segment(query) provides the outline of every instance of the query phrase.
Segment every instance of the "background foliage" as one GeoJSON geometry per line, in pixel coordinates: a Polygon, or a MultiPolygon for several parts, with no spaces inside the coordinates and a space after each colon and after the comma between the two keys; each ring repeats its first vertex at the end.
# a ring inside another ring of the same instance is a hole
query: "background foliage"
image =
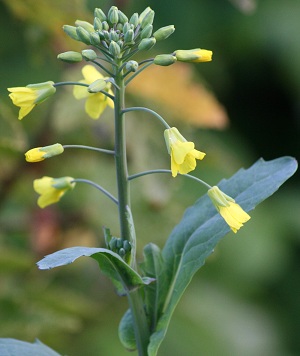
{"type": "MultiPolygon", "coordinates": [[[[139,12],[149,5],[156,11],[155,28],[173,23],[177,30],[169,39],[156,47],[149,55],[200,46],[214,51],[213,62],[196,66],[175,65],[164,69],[152,68],[129,86],[128,104],[150,106],[162,114],[208,154],[194,173],[212,184],[230,176],[242,166],[246,168],[260,157],[271,159],[284,155],[299,156],[300,45],[298,40],[300,3],[292,0],[236,1],[216,0],[189,1],[183,10],[180,0],[150,1],[70,1],[1,0],[0,5],[0,75],[1,79],[0,100],[0,336],[18,338],[32,342],[36,337],[61,353],[74,356],[85,354],[126,354],[117,340],[117,325],[126,308],[126,301],[116,296],[112,286],[106,278],[98,273],[97,264],[85,259],[80,260],[69,267],[48,271],[38,271],[34,263],[43,256],[60,248],[81,245],[95,247],[103,247],[102,225],[110,226],[114,234],[118,233],[115,207],[105,197],[98,195],[89,187],[79,186],[57,205],[41,211],[37,206],[31,180],[43,175],[84,177],[95,180],[114,192],[114,166],[111,158],[91,153],[70,150],[62,156],[34,165],[24,163],[23,154],[28,148],[59,142],[98,145],[112,148],[112,113],[108,109],[98,122],[89,119],[84,112],[82,102],[75,101],[70,90],[59,89],[55,96],[37,108],[20,123],[17,119],[17,111],[8,98],[6,88],[50,80],[81,79],[80,66],[68,65],[56,60],[56,54],[69,50],[79,50],[81,45],[68,39],[61,29],[63,24],[73,24],[76,18],[90,21],[92,8],[116,5],[126,13],[139,12]],[[142,84],[146,91],[141,94],[142,84]]],[[[295,355],[300,353],[300,344],[297,325],[300,317],[299,206],[299,176],[295,176],[280,191],[251,214],[252,219],[236,236],[232,234],[225,238],[192,282],[176,311],[160,354],[196,355],[201,354],[228,355],[295,355]]],[[[182,179],[148,176],[132,183],[133,213],[136,221],[140,253],[145,244],[151,241],[162,247],[166,238],[187,207],[203,193],[198,185],[182,179]]],[[[168,167],[169,163],[160,126],[145,114],[128,116],[128,132],[130,167],[132,173],[145,169],[168,167]]]]}

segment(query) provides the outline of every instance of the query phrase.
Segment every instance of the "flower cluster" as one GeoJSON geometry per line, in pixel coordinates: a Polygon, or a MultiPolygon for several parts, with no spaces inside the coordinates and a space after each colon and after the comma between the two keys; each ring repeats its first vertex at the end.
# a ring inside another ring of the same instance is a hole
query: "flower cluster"
{"type": "MultiPolygon", "coordinates": [[[[179,174],[186,175],[195,169],[197,160],[201,160],[205,157],[205,153],[195,149],[195,144],[185,139],[175,127],[171,127],[156,113],[147,108],[123,108],[125,88],[132,79],[151,64],[166,66],[172,65],[178,61],[196,63],[212,61],[212,51],[198,48],[187,50],[177,50],[168,54],[160,54],[139,63],[131,58],[140,51],[148,51],[159,41],[167,39],[176,30],[173,25],[164,26],[153,32],[154,11],[148,6],[141,14],[135,13],[129,18],[115,6],[112,6],[106,15],[99,7],[95,9],[93,23],[77,20],[74,26],[67,25],[63,26],[64,32],[73,39],[93,47],[78,52],[70,51],[58,54],[58,59],[68,63],[77,63],[83,60],[90,63],[82,67],[83,78],[77,82],[69,82],[55,83],[51,81],[37,84],[32,84],[22,87],[9,88],[9,95],[15,105],[20,107],[19,119],[23,119],[34,107],[47,99],[55,93],[57,87],[64,85],[74,85],[73,94],[76,99],[85,99],[85,111],[93,119],[99,118],[107,106],[112,108],[116,106],[115,115],[115,125],[124,119],[124,113],[136,109],[149,110],[166,126],[164,133],[167,149],[171,159],[171,173],[174,178],[179,174]],[[103,76],[95,67],[101,68],[107,75],[103,76]]],[[[60,200],[67,190],[74,189],[75,183],[83,180],[68,177],[58,178],[44,177],[34,181],[34,190],[41,195],[38,200],[38,205],[43,208],[60,200]]],[[[209,189],[208,194],[216,208],[235,233],[250,218],[234,200],[222,192],[216,186],[209,189]]],[[[50,157],[63,153],[65,146],[58,144],[34,148],[26,152],[25,157],[28,162],[38,162],[50,157]]],[[[97,150],[104,152],[114,154],[116,159],[123,153],[101,149],[97,150]]],[[[97,187],[118,203],[116,199],[101,187],[97,187]]],[[[121,240],[111,240],[117,243],[118,249],[121,240]]]]}

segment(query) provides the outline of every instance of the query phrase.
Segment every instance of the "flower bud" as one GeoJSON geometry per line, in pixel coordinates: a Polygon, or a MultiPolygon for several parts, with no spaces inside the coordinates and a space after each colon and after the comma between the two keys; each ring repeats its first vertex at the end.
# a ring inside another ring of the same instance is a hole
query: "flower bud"
{"type": "Polygon", "coordinates": [[[142,30],[142,31],[140,35],[141,39],[152,37],[151,36],[153,28],[153,25],[149,24],[142,30]]]}
{"type": "Polygon", "coordinates": [[[131,25],[131,23],[130,25],[127,21],[127,23],[125,23],[123,27],[123,31],[124,35],[128,32],[126,31],[132,30],[131,25]]]}
{"type": "Polygon", "coordinates": [[[44,159],[52,157],[60,154],[64,152],[64,149],[62,145],[57,143],[49,146],[40,147],[34,148],[30,150],[25,153],[25,158],[27,162],[36,162],[43,161],[44,159]]]}
{"type": "Polygon", "coordinates": [[[120,257],[124,257],[126,253],[125,249],[124,248],[120,248],[118,252],[118,253],[120,257]]]}
{"type": "Polygon", "coordinates": [[[133,25],[134,27],[134,28],[138,25],[139,21],[139,17],[138,13],[134,13],[131,17],[129,21],[129,23],[133,25]]]}
{"type": "Polygon", "coordinates": [[[208,50],[197,48],[198,49],[184,50],[179,50],[175,51],[175,55],[178,61],[189,62],[196,62],[194,63],[211,61],[213,52],[208,50]]]}
{"type": "Polygon", "coordinates": [[[141,23],[147,14],[151,11],[154,11],[149,7],[148,7],[139,15],[138,19],[138,23],[142,24],[141,23]]]}
{"type": "Polygon", "coordinates": [[[93,25],[86,21],[78,20],[77,21],[76,19],[75,24],[78,28],[79,26],[83,28],[87,31],[90,32],[90,33],[95,31],[93,25]]]}
{"type": "Polygon", "coordinates": [[[137,62],[133,60],[131,60],[127,62],[126,65],[126,69],[127,71],[136,72],[138,68],[138,66],[139,66],[137,62]]]}
{"type": "Polygon", "coordinates": [[[100,33],[94,32],[92,33],[90,33],[90,43],[95,46],[99,45],[101,42],[100,37],[100,33]]]}
{"type": "Polygon", "coordinates": [[[155,12],[151,9],[150,9],[141,22],[141,27],[142,29],[146,27],[146,26],[150,24],[152,25],[154,18],[155,12]]]}
{"type": "Polygon", "coordinates": [[[102,24],[101,20],[97,17],[95,17],[94,20],[94,27],[95,31],[101,31],[103,27],[102,24]]]}
{"type": "Polygon", "coordinates": [[[105,21],[103,21],[102,24],[103,30],[108,31],[109,29],[109,24],[105,21]]]}
{"type": "Polygon", "coordinates": [[[116,30],[120,32],[123,32],[123,24],[119,23],[118,23],[116,27],[116,30]]]}
{"type": "Polygon", "coordinates": [[[164,66],[168,66],[174,64],[177,60],[175,56],[168,54],[160,54],[162,55],[157,55],[154,59],[154,63],[157,65],[164,66]]]}
{"type": "Polygon", "coordinates": [[[107,19],[107,18],[104,12],[99,8],[95,8],[94,13],[94,17],[97,18],[95,17],[99,18],[101,22],[106,21],[107,19]]]}
{"type": "Polygon", "coordinates": [[[76,27],[68,25],[64,25],[63,28],[63,30],[68,36],[77,41],[81,41],[76,31],[76,27]]]}
{"type": "Polygon", "coordinates": [[[120,52],[120,48],[119,46],[115,41],[111,41],[109,47],[109,51],[113,56],[118,58],[118,55],[119,57],[121,50],[120,52]]]}
{"type": "Polygon", "coordinates": [[[141,50],[148,50],[152,48],[155,44],[156,43],[156,39],[153,37],[149,38],[142,39],[142,40],[138,46],[138,49],[141,50]]]}
{"type": "Polygon", "coordinates": [[[112,30],[109,32],[110,37],[110,41],[114,41],[116,42],[120,39],[119,35],[116,31],[112,30]]]}
{"type": "Polygon", "coordinates": [[[86,43],[84,44],[90,45],[90,33],[82,27],[80,26],[76,28],[76,32],[81,42],[86,43]]]}
{"type": "Polygon", "coordinates": [[[73,63],[82,61],[82,55],[80,53],[73,51],[68,51],[66,52],[61,53],[56,57],[59,59],[65,62],[69,63],[73,63]]]}
{"type": "Polygon", "coordinates": [[[118,9],[116,6],[113,6],[109,9],[108,14],[108,19],[111,24],[117,24],[119,20],[119,16],[118,9]]]}
{"type": "Polygon", "coordinates": [[[170,25],[161,28],[154,32],[153,36],[157,41],[161,41],[167,39],[175,30],[175,29],[174,25],[170,25]]]}
{"type": "Polygon", "coordinates": [[[127,43],[132,44],[133,42],[134,36],[134,32],[133,30],[129,30],[125,33],[124,38],[124,42],[127,43]]]}
{"type": "Polygon", "coordinates": [[[122,11],[118,10],[119,20],[119,22],[122,24],[126,24],[124,23],[128,22],[128,18],[127,17],[122,11]]]}
{"type": "Polygon", "coordinates": [[[90,61],[92,61],[96,59],[97,57],[97,55],[95,51],[91,49],[86,49],[88,50],[83,50],[82,52],[82,56],[85,60],[90,61]]]}
{"type": "Polygon", "coordinates": [[[95,93],[100,92],[100,91],[105,89],[107,85],[106,81],[102,78],[98,79],[91,84],[90,84],[88,88],[88,92],[93,93],[95,93]]]}

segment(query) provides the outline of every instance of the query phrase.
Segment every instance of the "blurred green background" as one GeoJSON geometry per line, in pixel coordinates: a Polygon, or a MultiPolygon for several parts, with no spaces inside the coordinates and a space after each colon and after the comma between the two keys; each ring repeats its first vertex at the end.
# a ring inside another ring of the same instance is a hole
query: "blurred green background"
{"type": "MultiPolygon", "coordinates": [[[[109,226],[114,234],[118,235],[117,213],[115,206],[88,186],[79,185],[58,204],[42,210],[37,207],[32,185],[33,179],[46,175],[57,177],[65,175],[92,179],[115,193],[113,160],[109,157],[82,151],[68,150],[61,156],[36,164],[25,163],[23,153],[30,148],[59,142],[63,144],[87,144],[110,148],[113,144],[112,110],[108,109],[100,120],[94,122],[84,113],[83,102],[73,99],[71,88],[57,90],[56,95],[35,109],[21,122],[17,120],[18,109],[10,102],[6,88],[47,81],[76,80],[81,78],[81,65],[64,64],[56,59],[58,53],[69,50],[81,50],[82,45],[66,37],[61,28],[63,24],[73,24],[76,19],[92,21],[94,6],[106,11],[115,4],[129,16],[149,6],[156,12],[154,29],[174,23],[176,31],[167,41],[160,43],[146,55],[169,53],[174,50],[199,47],[214,50],[213,62],[184,66],[178,63],[168,68],[152,68],[129,86],[128,105],[148,106],[160,112],[171,125],[175,125],[207,155],[193,173],[213,184],[235,173],[241,167],[248,167],[261,156],[268,160],[285,155],[299,156],[300,98],[300,52],[299,31],[300,2],[296,0],[230,0],[174,0],[154,1],[120,0],[115,2],[100,0],[1,0],[0,5],[0,245],[0,336],[17,338],[32,342],[36,337],[62,354],[73,356],[90,355],[127,355],[118,341],[117,324],[128,306],[126,300],[116,296],[110,282],[99,273],[97,265],[89,259],[82,259],[65,268],[41,272],[34,265],[41,257],[58,249],[74,245],[103,246],[102,226],[109,226]]],[[[299,175],[296,174],[281,190],[251,213],[252,218],[236,236],[232,233],[225,238],[195,277],[177,308],[159,355],[300,355],[300,204],[299,175]]],[[[200,186],[180,178],[173,180],[164,176],[151,176],[132,182],[132,203],[139,243],[139,258],[145,244],[151,241],[162,247],[168,235],[187,207],[205,192],[200,186]]],[[[128,116],[128,149],[131,173],[150,168],[168,168],[169,164],[160,125],[146,114],[132,115],[128,116]]]]}

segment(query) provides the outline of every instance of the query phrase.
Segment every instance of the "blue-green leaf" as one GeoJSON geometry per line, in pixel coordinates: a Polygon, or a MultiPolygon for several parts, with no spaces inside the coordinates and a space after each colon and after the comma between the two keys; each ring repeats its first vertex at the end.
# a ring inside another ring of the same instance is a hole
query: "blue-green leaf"
{"type": "MultiPolygon", "coordinates": [[[[168,280],[159,289],[160,301],[163,307],[155,332],[151,336],[148,348],[148,354],[152,356],[156,355],[160,344],[165,336],[172,314],[183,293],[187,287],[196,271],[204,264],[205,260],[213,251],[220,239],[228,233],[230,229],[223,219],[217,212],[207,194],[196,202],[194,206],[187,209],[181,221],[171,233],[162,252],[168,280]]],[[[293,175],[297,168],[297,161],[290,157],[283,157],[270,161],[259,160],[247,170],[242,169],[229,179],[221,181],[218,185],[223,192],[235,199],[238,204],[247,212],[255,208],[255,206],[273,194],[287,179],[293,175]]]]}
{"type": "Polygon", "coordinates": [[[77,259],[84,256],[92,257],[94,259],[98,262],[101,270],[106,275],[111,279],[119,295],[124,295],[131,290],[143,285],[151,283],[153,279],[145,277],[142,277],[135,271],[117,254],[110,250],[103,248],[98,248],[82,247],[78,246],[64,249],[56,252],[45,257],[40,261],[37,264],[40,269],[49,269],[69,264],[73,262],[77,259]]]}
{"type": "Polygon", "coordinates": [[[0,338],[0,355],[3,356],[60,356],[59,354],[42,343],[38,339],[33,343],[26,342],[10,338],[0,338]]]}

